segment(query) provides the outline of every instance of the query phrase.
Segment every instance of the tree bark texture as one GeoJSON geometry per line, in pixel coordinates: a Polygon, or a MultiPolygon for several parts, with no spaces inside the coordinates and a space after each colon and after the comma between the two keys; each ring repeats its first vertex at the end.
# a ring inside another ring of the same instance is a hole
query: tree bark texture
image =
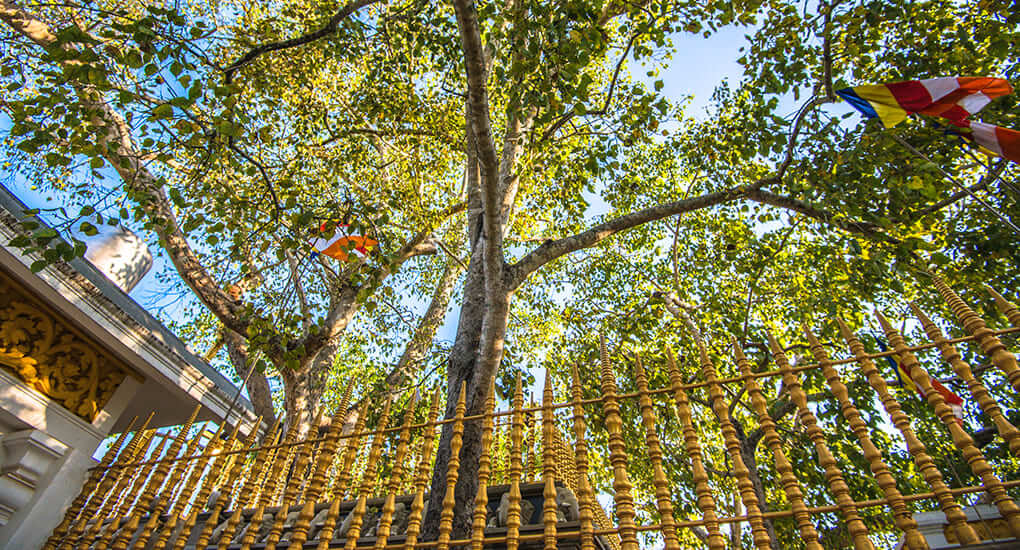
{"type": "Polygon", "coordinates": [[[223,336],[230,361],[237,375],[242,381],[247,377],[246,385],[249,398],[256,414],[261,416],[264,422],[271,425],[275,422],[276,416],[272,398],[272,394],[268,379],[264,372],[254,371],[249,375],[249,369],[254,368],[249,362],[250,357],[246,340],[229,329],[223,329],[223,336]]]}

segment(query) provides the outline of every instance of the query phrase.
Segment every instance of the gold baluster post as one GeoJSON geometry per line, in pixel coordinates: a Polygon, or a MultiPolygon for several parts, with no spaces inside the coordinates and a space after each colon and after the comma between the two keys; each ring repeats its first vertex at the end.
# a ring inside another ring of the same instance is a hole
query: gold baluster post
{"type": "Polygon", "coordinates": [[[716,370],[709,357],[703,344],[697,340],[699,352],[701,373],[708,384],[709,402],[718,420],[726,449],[732,461],[732,468],[751,529],[755,547],[759,549],[770,549],[772,546],[770,537],[765,527],[759,502],[750,479],[750,473],[743,460],[735,429],[732,424],[716,370]]]}
{"type": "MultiPolygon", "coordinates": [[[[235,508],[220,536],[218,543],[218,550],[227,550],[243,517],[244,507],[254,507],[260,497],[259,492],[260,485],[266,481],[263,476],[268,465],[268,457],[271,451],[267,447],[273,446],[280,435],[280,419],[277,419],[267,433],[266,444],[256,454],[247,478],[242,486],[235,508]]],[[[249,523],[249,528],[255,527],[249,523]]]]}
{"type": "Polygon", "coordinates": [[[493,414],[495,406],[495,377],[490,382],[487,394],[482,421],[481,446],[481,454],[479,459],[478,480],[478,487],[475,499],[475,508],[472,525],[471,540],[473,550],[482,550],[488,509],[488,487],[491,466],[490,449],[492,441],[493,425],[493,414]]]}
{"type": "MultiPolygon", "coordinates": [[[[127,550],[130,539],[137,529],[143,514],[155,515],[156,510],[160,516],[165,505],[165,499],[159,499],[155,506],[150,506],[170,472],[171,467],[181,465],[184,461],[172,462],[163,462],[156,465],[152,475],[147,482],[125,525],[110,547],[114,550],[127,550]]],[[[190,416],[186,421],[166,452],[165,458],[177,458],[194,421],[201,409],[201,405],[197,405],[190,416]]]]}
{"type": "Polygon", "coordinates": [[[926,453],[926,448],[917,437],[906,414],[902,412],[900,404],[890,393],[885,381],[867,354],[862,344],[844,324],[840,322],[843,334],[856,358],[861,371],[878,394],[883,406],[893,423],[903,436],[908,450],[918,468],[936,496],[939,505],[952,529],[963,544],[977,544],[980,540],[974,530],[967,522],[966,516],[945,484],[941,475],[930,456],[926,453]]]}
{"type": "Polygon", "coordinates": [[[670,383],[678,418],[682,427],[685,451],[691,463],[692,477],[695,484],[695,492],[697,496],[697,504],[702,513],[703,519],[708,536],[706,542],[710,550],[723,550],[725,546],[725,540],[720,531],[718,519],[716,512],[716,503],[711,491],[708,474],[704,466],[702,449],[694,425],[690,409],[689,399],[683,388],[683,380],[671,350],[667,346],[666,353],[670,383]]]}
{"type": "MultiPolygon", "coordinates": [[[[157,505],[149,515],[150,516],[139,535],[131,545],[134,550],[145,548],[158,527],[168,506],[172,503],[176,505],[182,491],[175,495],[174,488],[180,486],[192,460],[185,458],[177,461],[164,486],[168,498],[157,500],[157,505]]],[[[191,457],[199,453],[200,446],[205,427],[203,426],[189,442],[184,452],[184,457],[191,457]]]]}
{"type": "Polygon", "coordinates": [[[363,472],[355,506],[352,512],[350,527],[346,535],[345,550],[354,550],[360,537],[367,500],[374,489],[377,477],[376,466],[381,455],[382,445],[386,438],[385,430],[388,426],[390,411],[392,403],[392,397],[387,397],[376,428],[376,432],[371,445],[369,455],[363,472]]]}
{"type": "Polygon", "coordinates": [[[206,431],[205,427],[198,432],[189,445],[189,454],[197,453],[207,456],[195,460],[192,468],[186,480],[181,488],[177,493],[166,519],[162,526],[158,526],[158,516],[152,527],[158,535],[152,546],[152,550],[163,550],[168,540],[180,519],[180,515],[190,499],[210,459],[207,455],[218,452],[221,434],[226,424],[220,424],[204,449],[200,451],[199,446],[206,431]]]}
{"type": "Polygon", "coordinates": [[[586,439],[586,424],[583,407],[583,395],[577,366],[572,364],[572,395],[573,429],[575,437],[574,459],[578,475],[578,487],[579,515],[581,550],[594,550],[594,496],[588,476],[588,445],[586,439]]]}
{"type": "Polygon", "coordinates": [[[340,474],[335,493],[330,502],[330,506],[318,536],[319,543],[318,548],[324,550],[328,548],[334,534],[340,511],[347,489],[346,485],[352,474],[359,449],[361,437],[366,423],[369,402],[365,399],[359,411],[352,433],[348,437],[341,465],[340,474]]]}
{"type": "Polygon", "coordinates": [[[609,460],[613,469],[613,480],[614,496],[621,540],[621,549],[626,550],[640,550],[636,535],[635,512],[631,492],[632,486],[627,473],[628,458],[622,432],[623,423],[618,402],[618,390],[615,375],[608,357],[604,336],[600,335],[600,353],[602,372],[603,409],[608,436],[609,460]]]}
{"type": "Polygon", "coordinates": [[[129,483],[131,471],[122,466],[135,461],[147,446],[148,427],[155,413],[151,412],[141,427],[132,437],[124,451],[110,470],[105,474],[96,491],[96,498],[90,500],[70,530],[68,534],[58,546],[59,550],[69,550],[76,547],[83,537],[90,541],[99,531],[86,533],[87,522],[92,519],[96,520],[92,527],[101,528],[101,521],[97,518],[104,517],[108,512],[107,506],[112,506],[116,497],[123,489],[123,484],[129,483]]]}
{"type": "Polygon", "coordinates": [[[414,486],[414,495],[410,509],[405,536],[404,550],[411,550],[415,548],[420,530],[424,508],[424,494],[429,480],[430,466],[435,438],[435,425],[439,412],[440,389],[438,387],[434,390],[430,406],[428,419],[424,430],[421,456],[420,456],[415,475],[414,486]]]}
{"type": "Polygon", "coordinates": [[[1020,538],[1020,509],[1006,492],[1001,481],[994,472],[982,453],[976,446],[971,436],[964,431],[952,410],[946,403],[942,394],[934,389],[929,377],[915,356],[907,349],[907,345],[903,337],[880,312],[876,311],[876,315],[886,335],[915,384],[923,393],[926,400],[949,431],[954,444],[960,451],[972,470],[981,480],[983,485],[1000,513],[1006,520],[1014,536],[1020,538]]]}
{"type": "Polygon", "coordinates": [[[341,401],[333,415],[325,439],[320,446],[319,452],[313,463],[313,470],[306,488],[303,507],[291,531],[290,538],[290,550],[300,550],[307,539],[311,521],[315,514],[315,507],[323,491],[326,473],[336,453],[343,426],[348,417],[347,413],[353,390],[353,381],[347,385],[341,401]]]}
{"type": "Polygon", "coordinates": [[[297,448],[292,444],[297,440],[299,426],[298,422],[292,422],[281,442],[285,446],[274,450],[272,457],[269,461],[270,465],[267,484],[260,493],[258,502],[248,522],[249,526],[241,540],[241,550],[249,550],[261,533],[266,510],[274,500],[286,477],[283,473],[287,465],[292,463],[297,448]]]}
{"type": "MultiPolygon", "coordinates": [[[[138,471],[129,489],[121,498],[119,504],[114,510],[111,521],[94,544],[95,550],[106,550],[114,541],[114,536],[122,531],[121,527],[130,519],[129,513],[132,509],[132,505],[137,499],[142,497],[148,485],[148,481],[157,468],[157,464],[148,464],[138,467],[138,471]]],[[[169,440],[169,437],[161,437],[149,456],[147,461],[163,459],[163,452],[169,440]]]]}
{"type": "Polygon", "coordinates": [[[395,500],[399,491],[404,472],[404,461],[407,454],[410,438],[411,427],[418,398],[418,393],[416,389],[409,400],[393,461],[393,465],[386,491],[386,498],[381,510],[381,514],[376,531],[376,541],[374,546],[375,550],[381,550],[385,548],[390,534],[393,514],[395,510],[395,500]]]}
{"type": "Polygon", "coordinates": [[[639,353],[635,353],[634,375],[638,393],[647,451],[652,467],[654,489],[657,507],[660,515],[660,526],[664,539],[664,549],[669,550],[680,550],[680,545],[677,536],[669,483],[664,471],[662,463],[663,454],[656,427],[656,417],[652,400],[649,394],[649,388],[647,376],[639,353]]]}
{"type": "Polygon", "coordinates": [[[811,522],[803,497],[803,492],[782,446],[781,439],[776,429],[776,424],[769,413],[767,401],[760,387],[754,378],[750,363],[747,359],[738,340],[731,336],[731,343],[735,361],[744,380],[746,390],[751,400],[752,409],[763,432],[763,439],[773,458],[776,469],[779,473],[781,484],[787,496],[797,527],[807,550],[821,550],[821,546],[818,542],[818,534],[811,522]]]}
{"type": "Polygon", "coordinates": [[[942,358],[951,365],[954,371],[965,383],[981,409],[993,422],[997,430],[1006,442],[1013,456],[1020,456],[1020,432],[1006,419],[998,405],[990,395],[987,389],[975,376],[969,364],[964,361],[960,354],[952,344],[948,342],[941,330],[923,313],[917,305],[911,302],[910,306],[913,312],[920,322],[927,335],[938,347],[942,358]]]}
{"type": "MultiPolygon", "coordinates": [[[[198,516],[206,504],[222,473],[232,456],[225,453],[233,450],[238,442],[237,438],[240,427],[240,422],[238,422],[225,442],[220,446],[222,450],[212,461],[207,473],[198,488],[198,492],[180,529],[180,533],[172,547],[176,550],[183,549],[197,521],[198,516]]],[[[169,541],[173,528],[169,521],[163,530],[166,536],[161,535],[157,540],[157,546],[163,548],[169,541]]],[[[219,437],[214,437],[210,445],[219,437]]]]}
{"type": "Polygon", "coordinates": [[[553,400],[552,380],[550,372],[547,368],[543,392],[542,407],[542,480],[544,485],[543,490],[543,537],[545,550],[555,550],[557,546],[557,505],[555,452],[553,446],[555,427],[553,400]]]}
{"type": "MultiPolygon", "coordinates": [[[[244,455],[253,452],[256,446],[257,428],[262,419],[258,420],[254,425],[244,445],[248,452],[236,455],[232,466],[221,486],[222,490],[220,495],[213,507],[194,546],[197,549],[203,549],[208,545],[214,530],[218,526],[219,517],[234,491],[245,465],[244,455]]],[[[181,536],[179,543],[186,537],[181,536]]]]}
{"type": "Polygon", "coordinates": [[[512,417],[510,463],[510,487],[508,493],[508,510],[506,524],[507,550],[517,550],[519,543],[519,530],[522,523],[520,502],[521,498],[520,486],[523,466],[522,462],[524,421],[523,408],[524,402],[522,380],[518,372],[512,404],[512,417]]]}
{"type": "Polygon", "coordinates": [[[462,446],[464,426],[464,419],[466,408],[466,382],[462,382],[457,404],[455,408],[455,418],[453,423],[450,447],[450,457],[448,462],[446,478],[446,490],[442,504],[437,542],[437,550],[448,550],[451,535],[455,503],[455,488],[459,474],[460,460],[460,451],[462,446]]]}
{"type": "Polygon", "coordinates": [[[1020,368],[1014,355],[1008,351],[1001,341],[978,315],[970,308],[962,300],[941,278],[933,275],[933,281],[938,292],[949,305],[959,321],[970,334],[974,336],[984,353],[990,356],[992,363],[998,367],[1006,376],[1015,391],[1020,392],[1020,368]]]}

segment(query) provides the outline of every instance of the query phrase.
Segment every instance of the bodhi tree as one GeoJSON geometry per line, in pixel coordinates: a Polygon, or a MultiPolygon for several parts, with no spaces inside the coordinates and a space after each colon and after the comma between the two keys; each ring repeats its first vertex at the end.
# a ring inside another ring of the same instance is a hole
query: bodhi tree
{"type": "MultiPolygon", "coordinates": [[[[367,1],[343,7],[320,28],[287,45],[270,39],[289,30],[287,21],[253,23],[259,10],[240,11],[225,22],[219,18],[228,5],[203,5],[182,13],[168,6],[127,3],[23,7],[9,2],[0,6],[0,16],[7,25],[9,45],[3,67],[7,87],[3,106],[11,121],[8,151],[28,180],[45,182],[84,206],[65,223],[88,235],[97,232],[96,223],[130,223],[151,231],[182,282],[222,327],[229,354],[241,379],[255,369],[251,395],[263,414],[272,414],[263,370],[273,368],[282,377],[287,420],[307,425],[314,414],[338,340],[361,307],[374,308],[373,294],[389,295],[422,286],[422,277],[388,285],[387,280],[412,258],[441,252],[451,265],[435,289],[434,305],[393,377],[407,377],[424,342],[430,343],[459,272],[459,236],[447,233],[463,207],[459,178],[447,178],[450,153],[445,144],[460,132],[446,122],[449,99],[415,87],[414,74],[380,69],[400,63],[429,63],[423,56],[408,59],[391,53],[381,40],[341,52],[329,38],[352,42],[367,29],[373,16],[383,20],[392,15],[387,7],[349,19],[367,1]],[[315,237],[330,238],[338,231],[366,235],[380,243],[366,255],[348,249],[346,262],[317,255],[309,244],[315,237]],[[300,55],[269,57],[274,50],[300,45],[300,55]],[[234,38],[221,39],[221,29],[234,38]]],[[[14,244],[41,251],[48,262],[82,252],[60,241],[48,230],[40,230],[14,244]]]]}
{"type": "MultiPolygon", "coordinates": [[[[467,414],[480,413],[491,380],[503,362],[507,337],[515,338],[510,312],[542,304],[543,293],[572,257],[630,253],[676,234],[692,258],[720,241],[715,228],[743,237],[795,222],[818,262],[830,251],[859,250],[862,258],[831,264],[829,273],[864,270],[868,277],[850,277],[845,286],[873,282],[892,265],[918,269],[941,263],[1011,278],[999,260],[1016,254],[1016,237],[1002,231],[984,240],[976,232],[995,225],[988,214],[964,203],[936,169],[907,155],[872,124],[863,135],[830,111],[836,86],[958,73],[995,74],[1010,63],[1009,37],[1015,34],[1015,15],[990,3],[970,6],[947,0],[894,5],[877,2],[796,3],[747,1],[724,3],[578,1],[474,3],[384,2],[361,0],[341,6],[296,3],[270,7],[216,2],[183,14],[163,6],[35,7],[2,4],[0,16],[18,37],[12,55],[28,73],[5,65],[13,96],[5,100],[15,146],[67,173],[79,159],[117,170],[136,216],[156,232],[182,278],[216,318],[274,363],[304,374],[322,349],[341,334],[362,302],[379,291],[402,264],[425,251],[443,221],[464,208],[467,258],[456,336],[446,367],[448,417],[463,383],[467,388],[467,414]],[[708,120],[693,121],[653,77],[670,55],[698,55],[671,45],[676,36],[713,32],[724,25],[745,25],[752,34],[741,84],[720,89],[708,120]],[[383,254],[336,267],[302,257],[302,230],[337,218],[381,241],[383,254]],[[280,298],[282,286],[293,289],[293,307],[280,298]],[[242,301],[229,296],[227,281],[243,290],[242,301]],[[960,32],[944,40],[945,21],[960,32]]],[[[927,124],[896,129],[973,185],[992,186],[984,168],[927,124]]],[[[466,424],[456,491],[455,534],[464,534],[470,523],[480,445],[480,425],[466,424]]],[[[711,272],[703,285],[687,284],[689,265],[677,265],[672,274],[682,284],[655,283],[719,314],[731,301],[711,299],[711,272]]],[[[452,434],[446,424],[441,438],[424,532],[436,531],[452,434]]],[[[986,109],[993,121],[1009,122],[1002,102],[986,109]]],[[[1016,198],[1001,194],[992,200],[1003,210],[1015,209],[1016,198]]]]}
{"type": "MultiPolygon", "coordinates": [[[[933,164],[898,146],[879,126],[842,122],[838,109],[823,106],[827,85],[889,81],[949,74],[999,74],[1015,62],[1003,41],[1016,34],[1016,14],[995,11],[994,7],[927,2],[905,6],[870,3],[842,3],[813,13],[775,2],[760,12],[742,64],[747,69],[738,89],[720,88],[708,121],[682,121],[681,131],[628,148],[622,159],[612,158],[595,186],[614,212],[633,212],[671,198],[710,197],[713,190],[751,181],[736,200],[721,200],[711,209],[679,209],[659,223],[649,223],[535,273],[516,293],[516,319],[534,320],[529,327],[513,323],[509,332],[516,347],[551,350],[540,364],[567,378],[571,364],[595,368],[597,349],[591,335],[604,329],[614,342],[656,358],[662,352],[658,342],[682,343],[684,356],[697,358],[691,340],[702,331],[718,366],[733,373],[732,356],[726,349],[729,335],[737,335],[753,357],[763,358],[763,321],[790,324],[776,334],[809,361],[797,324],[811,323],[827,342],[840,339],[834,324],[818,325],[838,314],[860,327],[864,310],[916,299],[926,309],[953,318],[919,270],[930,269],[974,289],[982,281],[1004,289],[1016,286],[1016,235],[947,181],[937,168],[947,169],[975,191],[998,189],[986,198],[1001,212],[1016,212],[1017,196],[1008,188],[1017,168],[969,154],[927,120],[894,130],[941,165],[933,164]],[[815,94],[796,115],[779,116],[799,87],[799,94],[815,94]],[[946,30],[965,27],[968,35],[945,37],[946,30]],[[669,324],[656,312],[679,318],[669,324]],[[1008,177],[996,180],[1001,168],[1008,177]]],[[[993,104],[983,118],[1016,127],[1012,98],[993,104]]],[[[742,452],[753,457],[759,433],[741,430],[742,452]]],[[[548,241],[521,261],[562,242],[556,229],[541,233],[548,241]]],[[[631,434],[629,449],[642,449],[640,434],[631,434]]],[[[791,419],[788,408],[773,409],[777,420],[791,419]]],[[[738,397],[732,397],[730,409],[746,415],[738,397]]],[[[689,359],[687,373],[696,380],[697,360],[689,359]]],[[[923,405],[910,412],[930,418],[923,405]]],[[[827,418],[838,415],[832,407],[822,407],[827,418]]],[[[860,457],[851,451],[843,455],[851,463],[860,457]]],[[[815,379],[811,392],[825,388],[815,379]]],[[[646,495],[652,494],[645,470],[646,495]]],[[[865,495],[874,488],[854,487],[865,495]]]]}
{"type": "MultiPolygon", "coordinates": [[[[832,101],[837,79],[904,79],[956,71],[996,74],[1009,64],[1009,52],[998,36],[1016,31],[1005,15],[980,7],[933,1],[904,7],[871,2],[820,4],[818,13],[803,13],[800,5],[743,3],[704,6],[683,3],[601,4],[568,3],[554,6],[533,3],[481,4],[454,0],[466,85],[468,232],[471,255],[457,335],[449,365],[447,398],[451,406],[461,383],[467,384],[467,414],[477,414],[503,354],[512,296],[547,264],[596,245],[623,231],[680,214],[710,209],[722,216],[751,218],[750,207],[766,218],[784,210],[822,228],[816,236],[839,246],[851,237],[873,251],[872,270],[899,257],[901,266],[925,267],[923,256],[946,245],[944,222],[957,217],[943,209],[960,199],[942,200],[952,188],[934,167],[921,164],[877,133],[860,140],[820,107],[832,101]],[[721,93],[722,106],[706,124],[681,123],[679,135],[660,148],[653,136],[675,112],[664,98],[627,76],[622,67],[667,53],[670,34],[761,21],[762,26],[743,61],[748,68],[747,83],[732,93],[721,93]],[[590,226],[583,216],[585,190],[594,189],[613,207],[590,226]],[[931,38],[926,47],[944,49],[925,63],[902,64],[919,35],[931,38]],[[810,92],[814,96],[791,118],[778,117],[780,97],[810,92]],[[967,27],[971,35],[955,42],[935,39],[945,28],[920,12],[967,27]],[[889,173],[913,182],[904,190],[889,173]],[[679,159],[676,171],[668,170],[670,158],[679,159]],[[977,50],[987,57],[965,55],[977,50]],[[861,45],[861,32],[871,39],[861,45]]],[[[480,446],[478,425],[466,426],[456,493],[455,532],[466,532],[480,446]]],[[[428,526],[437,524],[450,430],[444,431],[433,479],[428,526]]],[[[984,176],[984,168],[953,145],[939,146],[939,160],[976,179],[984,176]]],[[[967,208],[970,228],[1000,227],[988,213],[967,208]]],[[[1017,236],[999,230],[991,246],[1007,255],[1017,236]]],[[[925,146],[935,143],[935,134],[920,130],[925,146]]],[[[1001,197],[1002,206],[1015,204],[1016,197],[1001,197]]],[[[1003,275],[1002,262],[991,269],[1003,275]]]]}

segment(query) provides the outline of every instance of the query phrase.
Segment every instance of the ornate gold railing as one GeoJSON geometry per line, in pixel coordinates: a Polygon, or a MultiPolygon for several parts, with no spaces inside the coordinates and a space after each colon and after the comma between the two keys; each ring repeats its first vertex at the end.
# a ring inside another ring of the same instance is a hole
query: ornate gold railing
{"type": "Polygon", "coordinates": [[[554,379],[548,373],[538,403],[527,406],[520,379],[507,401],[508,409],[498,410],[494,386],[480,415],[467,415],[463,387],[452,418],[437,420],[441,396],[437,388],[422,415],[417,394],[384,405],[376,416],[365,401],[353,411],[349,386],[323,437],[297,438],[294,429],[271,428],[260,446],[253,438],[182,428],[169,444],[151,445],[153,432],[144,425],[128,440],[122,434],[99,464],[45,548],[273,548],[334,547],[413,548],[556,547],[636,549],[643,545],[675,549],[700,545],[719,550],[735,543],[764,549],[789,544],[816,549],[825,547],[822,520],[836,519],[845,531],[845,547],[870,550],[898,537],[909,550],[929,548],[913,514],[926,509],[943,513],[947,538],[974,545],[989,537],[987,526],[968,518],[960,497],[980,492],[997,512],[1011,540],[1020,541],[1020,510],[1011,496],[1020,483],[1000,471],[1003,460],[987,457],[933,385],[917,352],[931,350],[952,369],[1000,437],[1009,461],[1020,457],[1020,434],[1003,412],[1015,403],[997,403],[983,378],[965,362],[956,344],[974,344],[1011,388],[1020,389],[1020,368],[1000,336],[1020,332],[1020,310],[995,293],[996,305],[1014,326],[992,331],[952,290],[936,279],[936,287],[969,335],[949,340],[916,305],[910,305],[929,342],[911,345],[881,313],[876,317],[892,349],[870,354],[848,324],[834,318],[845,344],[845,358],[833,357],[807,325],[803,329],[809,363],[794,365],[780,341],[768,332],[765,358],[775,366],[756,373],[740,342],[731,340],[731,365],[740,375],[721,376],[719,361],[698,341],[696,364],[684,364],[696,380],[687,380],[669,348],[660,367],[635,354],[626,375],[635,392],[622,392],[604,340],[600,342],[600,359],[597,396],[587,397],[577,367],[567,382],[570,400],[556,403],[554,379]],[[480,421],[481,443],[477,493],[467,533],[454,529],[455,491],[466,424],[480,421]],[[450,467],[439,475],[446,481],[436,540],[422,540],[421,531],[439,427],[452,424],[450,467]],[[907,368],[934,415],[934,423],[907,415],[875,360],[891,356],[907,368]],[[728,396],[748,395],[744,427],[756,423],[762,434],[757,469],[773,464],[769,487],[756,487],[728,396]],[[794,448],[770,413],[770,386],[764,380],[780,382],[818,470],[808,473],[803,449],[794,448]],[[827,432],[803,385],[809,376],[835,406],[846,433],[827,432]],[[947,478],[940,464],[954,458],[946,453],[958,453],[976,486],[947,478]],[[849,472],[871,476],[878,498],[855,499],[849,472]],[[861,451],[866,468],[847,463],[831,446],[841,437],[861,451]],[[691,502],[678,502],[678,470],[689,473],[691,502]],[[890,464],[894,453],[913,464],[910,484],[890,464]],[[878,404],[890,419],[879,427],[861,411],[878,404]],[[809,493],[830,495],[826,505],[810,505],[809,493]],[[877,510],[886,510],[889,520],[875,533],[877,510]],[[786,521],[785,540],[776,540],[776,520],[786,521]],[[634,476],[635,459],[641,462],[644,479],[634,476]],[[939,441],[923,441],[923,434],[942,434],[939,441]],[[666,421],[675,427],[669,439],[662,427],[666,421]],[[609,516],[598,502],[614,502],[609,516]],[[709,465],[729,464],[725,472],[709,465]]]}

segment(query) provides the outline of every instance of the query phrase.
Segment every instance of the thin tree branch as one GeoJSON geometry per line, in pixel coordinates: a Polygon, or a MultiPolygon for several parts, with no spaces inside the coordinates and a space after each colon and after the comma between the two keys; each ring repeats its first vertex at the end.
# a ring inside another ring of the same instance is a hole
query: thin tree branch
{"type": "Polygon", "coordinates": [[[760,189],[749,189],[745,194],[746,198],[763,204],[767,204],[800,213],[816,220],[839,228],[849,232],[859,234],[874,240],[895,244],[901,241],[884,233],[878,225],[866,222],[841,218],[834,214],[811,205],[801,200],[773,193],[760,189]]]}
{"type": "MultiPolygon", "coordinates": [[[[183,280],[191,288],[202,303],[228,328],[240,334],[246,334],[249,321],[244,315],[241,303],[232,299],[206,268],[187,240],[177,221],[173,208],[165,193],[161,180],[148,170],[133,140],[127,120],[86,83],[74,82],[74,86],[93,123],[104,130],[93,132],[99,152],[119,174],[125,186],[136,199],[148,218],[151,228],[160,236],[163,247],[183,280]]],[[[14,30],[41,47],[50,48],[59,41],[47,24],[12,2],[0,0],[0,18],[14,30]]],[[[63,61],[64,66],[77,64],[77,61],[63,61]]],[[[69,51],[72,47],[63,43],[62,48],[69,51]]]]}
{"type": "Polygon", "coordinates": [[[532,273],[547,263],[566,254],[596,245],[603,240],[619,232],[653,221],[681,213],[700,209],[736,200],[743,196],[749,188],[743,187],[735,187],[726,190],[654,206],[615,218],[595,226],[581,233],[546,242],[525,256],[508,270],[509,288],[516,288],[532,273]]]}
{"type": "Polygon", "coordinates": [[[323,38],[336,32],[341,22],[363,7],[381,1],[379,0],[355,0],[340,8],[322,27],[317,30],[295,38],[263,44],[250,50],[224,69],[225,79],[228,84],[232,81],[234,73],[260,56],[267,53],[301,46],[323,38]]]}

